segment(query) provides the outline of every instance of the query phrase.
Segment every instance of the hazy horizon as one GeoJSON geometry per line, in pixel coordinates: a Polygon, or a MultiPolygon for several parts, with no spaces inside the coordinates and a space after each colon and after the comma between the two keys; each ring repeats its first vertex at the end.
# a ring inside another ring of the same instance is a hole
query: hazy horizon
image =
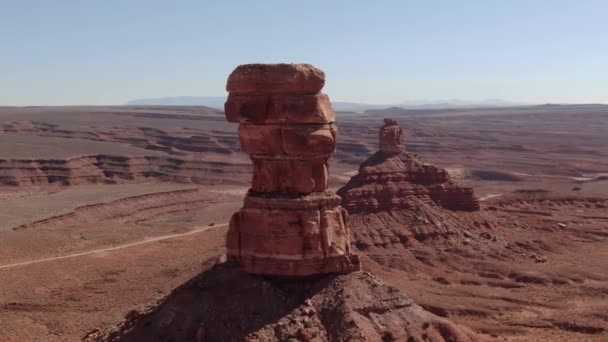
{"type": "Polygon", "coordinates": [[[494,99],[527,104],[562,103],[608,103],[608,45],[604,43],[608,28],[604,15],[608,9],[608,3],[599,0],[576,3],[568,1],[451,2],[415,3],[408,1],[383,1],[367,3],[309,1],[303,2],[268,1],[243,5],[235,1],[211,2],[185,1],[108,1],[91,3],[63,0],[47,2],[25,0],[4,5],[0,14],[1,25],[0,36],[6,51],[0,54],[0,106],[73,105],[122,105],[134,99],[186,96],[223,96],[226,77],[238,64],[263,62],[310,63],[324,70],[327,76],[326,91],[333,101],[373,104],[397,104],[406,101],[433,101],[444,99],[475,101],[494,99]]]}

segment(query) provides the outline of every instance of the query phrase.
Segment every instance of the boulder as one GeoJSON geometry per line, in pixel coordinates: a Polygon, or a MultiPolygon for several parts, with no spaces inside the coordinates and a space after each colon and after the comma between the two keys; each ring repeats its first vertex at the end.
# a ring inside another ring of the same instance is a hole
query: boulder
{"type": "Polygon", "coordinates": [[[316,94],[322,89],[325,83],[325,75],[323,71],[309,64],[245,64],[237,67],[230,75],[227,82],[226,90],[230,93],[269,94],[316,94]]]}
{"type": "Polygon", "coordinates": [[[287,94],[280,95],[258,94],[230,94],[225,104],[225,112],[228,122],[245,123],[265,124],[278,123],[330,123],[335,121],[335,113],[332,108],[329,98],[326,94],[321,93],[317,94],[305,94],[301,95],[287,94]]]}

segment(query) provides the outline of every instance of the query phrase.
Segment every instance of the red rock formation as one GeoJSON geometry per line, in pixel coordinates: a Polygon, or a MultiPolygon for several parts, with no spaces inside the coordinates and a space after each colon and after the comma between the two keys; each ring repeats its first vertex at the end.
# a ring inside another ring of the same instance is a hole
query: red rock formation
{"type": "Polygon", "coordinates": [[[367,212],[390,211],[410,208],[421,203],[434,204],[450,210],[474,211],[479,210],[479,200],[475,197],[472,189],[458,186],[451,181],[446,171],[424,162],[414,154],[405,151],[403,144],[403,131],[395,121],[390,119],[385,119],[385,124],[379,132],[380,150],[361,165],[359,171],[338,193],[342,198],[342,205],[351,213],[367,212]]]}
{"type": "Polygon", "coordinates": [[[403,131],[396,121],[386,118],[384,120],[385,124],[382,128],[379,133],[379,144],[380,150],[386,153],[400,153],[405,151],[403,131]]]}
{"type": "Polygon", "coordinates": [[[288,277],[302,277],[337,272],[347,272],[360,269],[358,258],[350,254],[350,240],[349,231],[345,225],[347,213],[339,204],[341,198],[327,191],[328,161],[335,148],[336,140],[335,116],[327,95],[319,93],[324,84],[324,72],[310,65],[302,64],[254,64],[238,66],[229,77],[227,87],[230,94],[225,106],[227,121],[240,123],[239,134],[242,150],[251,155],[254,171],[251,188],[245,199],[243,208],[232,217],[226,243],[228,259],[239,263],[249,273],[288,277]]]}
{"type": "Polygon", "coordinates": [[[176,289],[160,302],[129,313],[123,322],[106,330],[97,329],[88,333],[82,341],[247,341],[251,342],[272,341],[399,341],[474,342],[491,341],[487,337],[425,310],[404,293],[366,272],[355,272],[344,275],[331,275],[317,279],[278,284],[259,277],[254,277],[224,264],[202,273],[176,289]]]}

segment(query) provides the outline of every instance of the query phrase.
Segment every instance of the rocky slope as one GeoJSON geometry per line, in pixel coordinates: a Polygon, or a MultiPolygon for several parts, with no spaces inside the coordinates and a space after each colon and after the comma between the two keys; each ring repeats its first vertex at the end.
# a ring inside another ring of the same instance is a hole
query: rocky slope
{"type": "Polygon", "coordinates": [[[446,171],[425,163],[414,154],[406,152],[395,154],[378,151],[368,159],[360,166],[358,174],[352,177],[350,181],[337,192],[343,199],[343,206],[351,213],[387,211],[411,208],[419,200],[430,205],[436,205],[450,210],[474,211],[479,209],[479,203],[473,193],[473,189],[458,186],[451,182],[446,171]]]}
{"type": "Polygon", "coordinates": [[[122,324],[108,331],[94,330],[85,337],[85,341],[311,341],[486,341],[486,337],[474,333],[467,328],[454,324],[423,309],[396,288],[387,285],[369,273],[357,272],[346,275],[331,275],[318,279],[291,283],[271,281],[247,274],[228,264],[219,264],[176,289],[159,303],[140,310],[130,312],[122,324]]]}
{"type": "Polygon", "coordinates": [[[450,179],[447,171],[426,163],[416,155],[406,151],[404,144],[404,134],[397,122],[391,119],[384,119],[385,123],[379,133],[379,142],[380,150],[361,164],[359,171],[338,193],[343,199],[343,206],[351,213],[387,211],[409,209],[422,203],[439,206],[449,210],[475,211],[479,209],[479,202],[473,193],[472,189],[455,185],[450,179]]]}

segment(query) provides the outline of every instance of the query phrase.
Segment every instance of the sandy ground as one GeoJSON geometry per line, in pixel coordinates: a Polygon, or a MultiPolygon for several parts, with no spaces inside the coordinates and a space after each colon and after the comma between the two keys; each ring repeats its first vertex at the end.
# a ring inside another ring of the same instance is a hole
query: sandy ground
{"type": "Polygon", "coordinates": [[[0,335],[4,341],[73,341],[82,338],[85,332],[97,327],[102,327],[114,324],[122,319],[129,309],[151,301],[161,296],[207,266],[204,262],[215,262],[215,258],[222,253],[222,240],[226,228],[219,228],[184,236],[135,245],[129,247],[28,265],[0,269],[2,284],[0,291],[1,308],[0,313],[0,335]]]}

